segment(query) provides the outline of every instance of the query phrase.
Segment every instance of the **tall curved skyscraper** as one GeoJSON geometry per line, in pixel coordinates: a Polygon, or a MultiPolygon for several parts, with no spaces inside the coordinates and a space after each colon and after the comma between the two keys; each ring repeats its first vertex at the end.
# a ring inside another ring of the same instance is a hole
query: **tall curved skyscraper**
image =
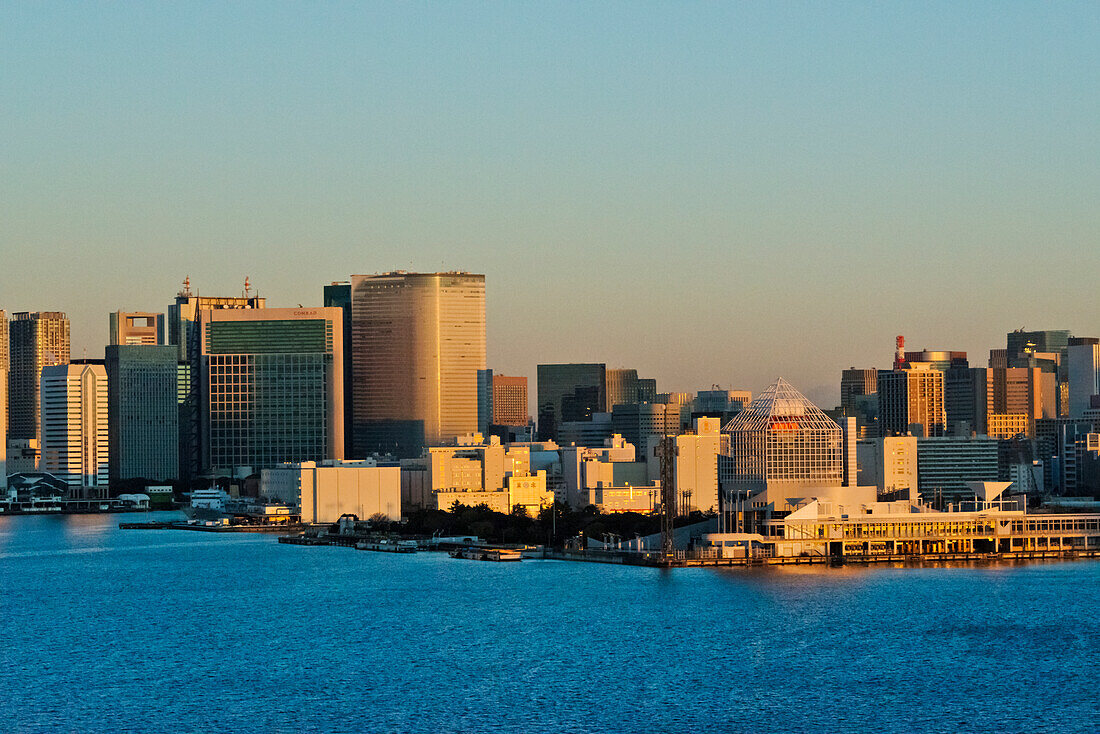
{"type": "Polygon", "coordinates": [[[477,373],[486,364],[485,275],[462,272],[432,273],[399,272],[353,276],[351,280],[354,450],[357,459],[373,453],[391,453],[400,458],[419,456],[424,446],[439,445],[478,429],[477,373]]]}

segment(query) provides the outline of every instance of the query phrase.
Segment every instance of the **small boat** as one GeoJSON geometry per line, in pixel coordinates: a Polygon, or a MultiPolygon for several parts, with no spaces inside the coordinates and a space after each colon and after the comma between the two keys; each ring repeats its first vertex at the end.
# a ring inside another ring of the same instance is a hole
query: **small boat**
{"type": "Polygon", "coordinates": [[[416,541],[412,540],[405,540],[395,541],[385,539],[378,541],[360,541],[354,546],[358,550],[366,550],[396,553],[416,553],[418,549],[416,541]]]}
{"type": "Polygon", "coordinates": [[[451,558],[459,558],[473,560],[501,562],[517,562],[522,560],[522,556],[521,551],[513,549],[493,548],[463,547],[450,551],[451,558]]]}

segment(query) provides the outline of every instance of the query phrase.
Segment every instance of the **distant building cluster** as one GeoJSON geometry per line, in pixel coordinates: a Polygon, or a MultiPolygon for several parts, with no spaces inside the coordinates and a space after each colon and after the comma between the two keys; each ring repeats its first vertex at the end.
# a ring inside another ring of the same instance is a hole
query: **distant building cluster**
{"type": "Polygon", "coordinates": [[[1009,482],[1016,494],[1100,494],[1100,339],[1071,336],[1068,331],[1015,331],[977,367],[960,351],[906,351],[900,337],[890,367],[850,368],[840,374],[840,406],[822,411],[781,379],[759,395],[715,385],[695,392],[659,392],[656,380],[603,362],[538,364],[531,418],[527,377],[497,373],[486,365],[485,276],[463,272],[413,273],[398,271],[352,277],[323,287],[319,306],[271,307],[247,285],[240,296],[197,295],[187,281],[165,313],[124,311],[108,314],[109,338],[104,359],[71,359],[69,320],[59,311],[0,313],[0,463],[0,480],[43,472],[78,496],[116,494],[140,483],[198,488],[221,476],[252,482],[253,491],[295,503],[315,522],[331,522],[344,513],[399,516],[413,510],[484,504],[499,511],[537,513],[554,502],[609,511],[652,512],[661,502],[662,480],[674,482],[678,512],[726,513],[732,526],[744,527],[798,510],[805,495],[824,496],[822,487],[866,487],[883,502],[905,499],[941,506],[972,498],[974,482],[1009,482]]]}

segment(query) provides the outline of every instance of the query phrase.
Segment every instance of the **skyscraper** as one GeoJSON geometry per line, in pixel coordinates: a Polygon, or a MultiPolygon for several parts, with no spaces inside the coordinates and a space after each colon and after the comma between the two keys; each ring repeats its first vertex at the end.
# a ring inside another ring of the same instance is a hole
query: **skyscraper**
{"type": "MultiPolygon", "coordinates": [[[[9,339],[9,331],[7,313],[2,309],[0,309],[0,368],[7,370],[10,368],[9,361],[9,349],[8,345],[9,339]]],[[[6,410],[7,396],[5,391],[1,400],[5,403],[5,410],[6,410]]]]}
{"type": "Polygon", "coordinates": [[[109,345],[158,345],[165,344],[165,318],[163,314],[144,312],[128,312],[118,311],[109,314],[109,345]]]}
{"type": "Polygon", "coordinates": [[[243,310],[264,309],[267,300],[257,296],[250,296],[247,291],[240,297],[220,297],[196,296],[191,291],[188,277],[168,311],[168,344],[177,346],[182,376],[188,380],[186,392],[179,402],[179,426],[180,436],[179,453],[180,463],[179,478],[186,480],[198,473],[205,450],[202,445],[199,384],[200,374],[201,340],[198,326],[199,314],[201,310],[243,310]]]}
{"type": "Polygon", "coordinates": [[[353,432],[354,428],[353,407],[353,365],[352,360],[354,353],[352,331],[352,317],[351,284],[347,282],[333,282],[323,288],[323,306],[341,308],[343,316],[343,336],[344,358],[343,372],[344,378],[344,456],[353,456],[353,432]]]}
{"type": "Polygon", "coordinates": [[[494,375],[492,369],[478,369],[477,374],[478,431],[488,435],[489,427],[493,422],[494,408],[494,375]]]}
{"type": "Polygon", "coordinates": [[[41,375],[43,367],[68,364],[70,357],[70,333],[69,322],[65,314],[60,312],[21,312],[13,314],[9,326],[9,357],[10,361],[9,384],[9,437],[15,439],[40,439],[41,375]]]}
{"type": "Polygon", "coordinates": [[[606,366],[601,363],[579,363],[575,364],[541,364],[537,366],[537,386],[538,434],[540,440],[558,440],[558,424],[565,421],[588,420],[593,414],[606,411],[606,366]]]}
{"type": "Polygon", "coordinates": [[[478,429],[477,371],[485,368],[486,339],[485,322],[485,275],[462,272],[432,273],[399,272],[352,276],[352,290],[355,450],[359,458],[377,452],[389,452],[403,458],[419,456],[424,446],[439,445],[478,429]]]}
{"type": "Polygon", "coordinates": [[[881,436],[896,436],[907,435],[916,425],[923,436],[943,436],[946,425],[946,414],[944,406],[944,371],[922,363],[911,363],[911,369],[879,371],[877,377],[877,390],[879,398],[879,422],[881,436]]]}
{"type": "Polygon", "coordinates": [[[200,310],[203,470],[218,473],[246,466],[256,471],[286,462],[343,459],[343,378],[342,311],[336,308],[276,308],[200,310]]]}
{"type": "Polygon", "coordinates": [[[615,405],[631,405],[639,402],[638,397],[638,374],[636,369],[606,369],[606,397],[605,412],[612,412],[615,405]]]}
{"type": "Polygon", "coordinates": [[[1100,340],[1093,338],[1074,338],[1068,346],[1068,405],[1069,417],[1076,420],[1084,418],[1086,412],[1092,408],[1093,396],[1100,395],[1100,340]]]}
{"type": "Polygon", "coordinates": [[[105,367],[101,360],[79,360],[71,363],[43,367],[41,379],[41,469],[63,480],[73,489],[88,487],[107,487],[109,480],[108,384],[105,367]]]}
{"type": "Polygon", "coordinates": [[[140,478],[161,482],[178,478],[179,465],[178,393],[179,373],[178,351],[173,345],[107,345],[106,350],[106,368],[108,387],[109,472],[111,481],[140,478]]]}
{"type": "Polygon", "coordinates": [[[877,390],[877,368],[859,369],[853,367],[842,371],[840,387],[840,405],[843,416],[855,416],[855,397],[875,394],[877,390]]]}

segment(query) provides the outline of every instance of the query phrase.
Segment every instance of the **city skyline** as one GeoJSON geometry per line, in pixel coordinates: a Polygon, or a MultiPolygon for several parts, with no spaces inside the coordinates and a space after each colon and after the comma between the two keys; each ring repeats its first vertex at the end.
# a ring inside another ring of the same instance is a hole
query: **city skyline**
{"type": "Polygon", "coordinates": [[[0,184],[0,245],[9,265],[0,272],[0,306],[10,312],[61,310],[72,318],[73,356],[102,357],[107,313],[121,309],[163,311],[186,274],[204,294],[237,294],[246,274],[275,306],[320,305],[322,285],[355,272],[467,270],[487,275],[488,366],[533,380],[537,363],[588,362],[635,368],[671,391],[721,385],[759,390],[781,374],[822,404],[836,404],[838,375],[844,367],[887,367],[893,336],[904,333],[912,347],[984,353],[1010,330],[1062,328],[1089,335],[1100,298],[1090,279],[1100,263],[1096,124],[1100,20],[1088,4],[927,6],[486,6],[281,9],[238,4],[164,13],[117,6],[12,5],[4,9],[3,150],[9,173],[0,184]]]}

